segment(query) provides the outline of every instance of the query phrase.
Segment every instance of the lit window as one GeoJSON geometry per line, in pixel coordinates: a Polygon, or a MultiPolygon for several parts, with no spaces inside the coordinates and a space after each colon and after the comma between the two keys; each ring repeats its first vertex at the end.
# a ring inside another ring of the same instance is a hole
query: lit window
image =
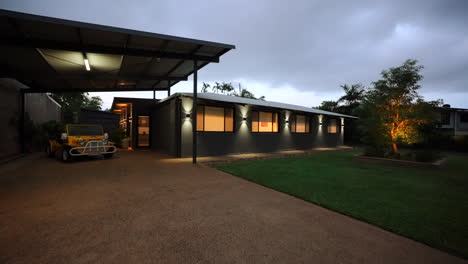
{"type": "Polygon", "coordinates": [[[291,132],[296,133],[308,133],[310,132],[309,117],[302,115],[294,115],[296,116],[292,116],[290,122],[291,132]]]}
{"type": "Polygon", "coordinates": [[[197,113],[197,131],[220,132],[233,132],[234,124],[234,112],[232,108],[213,107],[207,106],[198,106],[197,113]]]}
{"type": "Polygon", "coordinates": [[[338,130],[337,125],[337,120],[335,119],[330,119],[328,122],[328,133],[337,133],[338,130]]]}
{"type": "Polygon", "coordinates": [[[252,113],[252,132],[278,132],[278,113],[266,112],[259,112],[255,111],[253,112],[252,113]]]}

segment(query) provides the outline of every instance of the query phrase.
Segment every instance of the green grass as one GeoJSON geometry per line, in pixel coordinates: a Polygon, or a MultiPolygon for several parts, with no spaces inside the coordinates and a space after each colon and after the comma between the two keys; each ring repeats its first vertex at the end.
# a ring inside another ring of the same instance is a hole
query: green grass
{"type": "Polygon", "coordinates": [[[439,170],[408,168],[399,168],[372,164],[356,163],[351,161],[352,156],[360,153],[356,151],[341,151],[337,152],[326,152],[315,155],[280,159],[258,160],[212,165],[218,169],[271,188],[289,194],[361,220],[454,254],[468,258],[468,156],[449,156],[447,167],[439,170]]]}

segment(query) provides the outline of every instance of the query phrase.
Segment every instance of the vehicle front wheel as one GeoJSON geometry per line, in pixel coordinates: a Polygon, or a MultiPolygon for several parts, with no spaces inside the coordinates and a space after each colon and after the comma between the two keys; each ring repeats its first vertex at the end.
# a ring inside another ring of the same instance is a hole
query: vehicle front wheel
{"type": "Polygon", "coordinates": [[[61,157],[62,161],[67,162],[71,161],[72,158],[69,152],[69,149],[67,148],[65,149],[63,149],[61,155],[61,157]]]}
{"type": "Polygon", "coordinates": [[[46,152],[47,156],[51,158],[55,156],[55,154],[56,153],[52,152],[50,144],[49,143],[46,147],[46,152]]]}
{"type": "Polygon", "coordinates": [[[109,154],[104,154],[104,158],[109,159],[113,157],[113,153],[107,153],[109,154]]]}

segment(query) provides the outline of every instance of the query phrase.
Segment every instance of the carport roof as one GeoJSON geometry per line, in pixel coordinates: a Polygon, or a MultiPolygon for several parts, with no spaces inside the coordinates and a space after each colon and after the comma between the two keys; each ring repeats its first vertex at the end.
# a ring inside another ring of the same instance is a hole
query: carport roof
{"type": "Polygon", "coordinates": [[[29,92],[65,92],[128,91],[167,90],[180,81],[186,80],[194,72],[194,61],[198,61],[195,68],[200,69],[211,62],[217,63],[222,55],[236,47],[231,45],[133,30],[53,18],[16,12],[0,9],[0,52],[2,77],[17,79],[30,87],[29,92]],[[89,62],[90,70],[86,70],[85,59],[89,62]]]}

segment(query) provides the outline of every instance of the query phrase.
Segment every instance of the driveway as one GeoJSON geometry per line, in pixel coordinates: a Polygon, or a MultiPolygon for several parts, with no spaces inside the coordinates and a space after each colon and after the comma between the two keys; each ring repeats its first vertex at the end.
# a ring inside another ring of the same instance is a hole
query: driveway
{"type": "Polygon", "coordinates": [[[335,213],[312,204],[201,165],[193,165],[186,161],[167,159],[163,155],[147,151],[120,152],[116,158],[109,160],[94,159],[67,164],[44,158],[20,160],[0,167],[0,263],[468,263],[463,260],[340,214],[335,213]]]}

